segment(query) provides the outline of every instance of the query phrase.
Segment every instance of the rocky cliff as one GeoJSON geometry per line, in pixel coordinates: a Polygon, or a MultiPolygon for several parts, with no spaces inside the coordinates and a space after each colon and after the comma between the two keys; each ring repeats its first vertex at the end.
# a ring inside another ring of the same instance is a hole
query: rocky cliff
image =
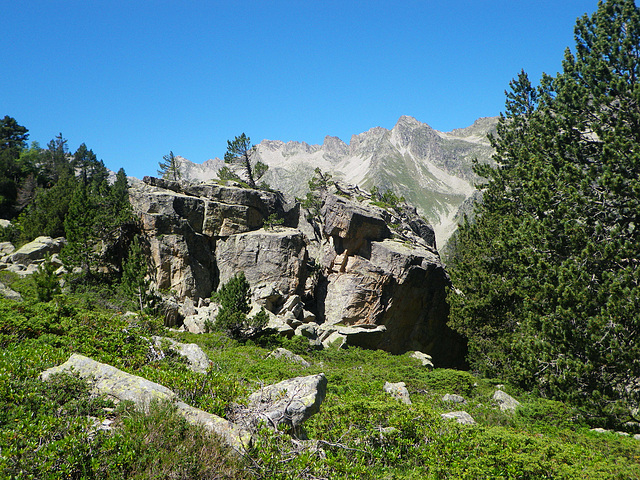
{"type": "Polygon", "coordinates": [[[431,354],[438,365],[453,365],[462,358],[462,344],[446,325],[447,311],[445,292],[449,279],[436,249],[433,229],[408,205],[402,204],[393,208],[373,205],[369,194],[355,187],[336,182],[316,193],[316,207],[310,211],[281,194],[212,183],[191,184],[147,177],[131,189],[131,202],[140,220],[147,248],[154,266],[153,279],[160,290],[172,291],[180,298],[193,300],[195,306],[238,272],[243,271],[250,284],[254,301],[266,307],[273,316],[287,314],[295,328],[308,321],[304,334],[312,338],[339,335],[348,336],[350,343],[397,353],[413,350],[431,354]],[[272,225],[277,218],[281,225],[272,225]]]}

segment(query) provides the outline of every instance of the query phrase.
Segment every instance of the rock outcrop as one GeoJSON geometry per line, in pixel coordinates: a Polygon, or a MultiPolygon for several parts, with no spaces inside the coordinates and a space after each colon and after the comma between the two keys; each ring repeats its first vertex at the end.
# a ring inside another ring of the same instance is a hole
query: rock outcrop
{"type": "MultiPolygon", "coordinates": [[[[432,355],[438,365],[455,366],[464,356],[462,341],[445,325],[448,313],[444,292],[450,281],[436,249],[433,229],[407,204],[377,206],[369,194],[354,187],[334,182],[316,193],[316,208],[309,211],[278,193],[210,183],[196,185],[146,177],[143,182],[132,187],[130,197],[135,213],[139,216],[146,248],[154,266],[152,278],[160,291],[171,291],[180,299],[190,298],[195,306],[238,272],[243,271],[251,287],[253,301],[269,310],[269,326],[285,335],[302,334],[317,344],[355,345],[398,353],[417,351],[432,355]],[[273,218],[280,220],[280,225],[273,226],[273,218]]],[[[210,315],[192,307],[185,325],[192,331],[202,331],[203,318],[211,320],[210,315]]]]}

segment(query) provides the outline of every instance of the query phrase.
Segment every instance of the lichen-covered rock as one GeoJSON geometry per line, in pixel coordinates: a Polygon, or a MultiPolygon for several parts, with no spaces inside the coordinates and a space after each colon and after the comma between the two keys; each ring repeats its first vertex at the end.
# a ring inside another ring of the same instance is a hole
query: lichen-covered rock
{"type": "Polygon", "coordinates": [[[496,390],[492,398],[498,404],[499,408],[503,411],[508,411],[513,412],[521,403],[503,391],[501,390],[496,390]]]}
{"type": "Polygon", "coordinates": [[[293,378],[271,385],[266,386],[249,396],[249,410],[253,419],[265,421],[267,425],[276,428],[286,427],[291,428],[298,428],[308,418],[319,411],[320,406],[326,395],[327,380],[324,374],[320,374],[293,378]]]}
{"type": "Polygon", "coordinates": [[[401,402],[408,405],[412,404],[405,382],[399,382],[395,383],[385,382],[384,387],[384,391],[388,393],[401,402]]]}
{"type": "Polygon", "coordinates": [[[12,263],[27,266],[39,261],[44,260],[47,255],[52,255],[61,251],[66,242],[66,241],[63,237],[55,238],[56,239],[46,236],[40,236],[31,242],[26,244],[8,256],[7,263],[12,263]]]}
{"type": "Polygon", "coordinates": [[[442,401],[448,403],[457,403],[461,404],[462,403],[466,403],[465,399],[461,396],[456,394],[446,394],[442,397],[442,401]]]}
{"type": "Polygon", "coordinates": [[[297,363],[305,367],[309,367],[311,364],[301,356],[297,355],[290,351],[284,348],[279,347],[274,350],[270,352],[267,358],[281,359],[281,358],[294,363],[297,363]]]}
{"type": "Polygon", "coordinates": [[[188,361],[191,370],[197,373],[206,373],[211,363],[210,359],[198,345],[193,343],[189,344],[180,343],[170,338],[166,337],[153,336],[154,348],[162,350],[166,344],[169,348],[177,353],[188,361]]]}
{"type": "Polygon", "coordinates": [[[45,381],[53,374],[72,371],[76,373],[82,378],[91,382],[92,393],[99,395],[105,395],[121,401],[132,401],[140,408],[147,409],[153,401],[175,401],[179,411],[191,424],[201,424],[217,434],[231,446],[237,449],[244,449],[250,445],[251,438],[248,433],[232,423],[222,418],[178,401],[175,393],[166,387],[138,376],[124,372],[112,366],[98,362],[87,357],[74,353],[64,364],[43,371],[39,378],[45,381]]]}
{"type": "Polygon", "coordinates": [[[459,423],[463,425],[475,425],[476,423],[472,416],[467,413],[468,412],[462,411],[454,411],[456,412],[451,412],[440,414],[443,419],[455,420],[459,423]]]}
{"type": "Polygon", "coordinates": [[[304,238],[301,232],[292,228],[282,228],[277,231],[263,229],[230,236],[216,241],[215,253],[219,274],[219,284],[225,283],[237,273],[242,271],[252,288],[257,290],[268,285],[284,295],[290,295],[303,292],[307,273],[306,268],[307,257],[304,238]]]}

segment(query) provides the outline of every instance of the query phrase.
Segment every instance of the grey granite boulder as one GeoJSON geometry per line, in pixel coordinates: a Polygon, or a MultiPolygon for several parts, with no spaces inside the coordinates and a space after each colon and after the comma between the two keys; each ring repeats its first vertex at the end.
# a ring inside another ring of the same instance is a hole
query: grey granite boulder
{"type": "Polygon", "coordinates": [[[474,419],[467,412],[463,411],[457,411],[451,412],[441,414],[442,419],[454,420],[463,425],[475,425],[476,423],[474,419]]]}
{"type": "Polygon", "coordinates": [[[385,382],[384,387],[384,391],[388,393],[398,400],[405,404],[409,405],[413,402],[411,402],[408,390],[407,390],[405,382],[399,382],[395,383],[385,382]]]}
{"type": "Polygon", "coordinates": [[[196,373],[206,373],[211,363],[211,361],[201,348],[196,344],[186,344],[178,342],[170,338],[165,337],[153,336],[152,339],[154,343],[153,347],[156,349],[163,349],[165,342],[170,349],[174,351],[187,360],[189,364],[189,368],[196,373]]]}
{"type": "Polygon", "coordinates": [[[224,419],[181,402],[173,391],[164,386],[135,375],[124,372],[112,366],[98,362],[87,357],[74,353],[66,362],[58,366],[45,370],[39,377],[46,382],[51,375],[62,372],[75,372],[82,378],[91,382],[93,394],[104,395],[120,401],[133,401],[139,408],[147,409],[153,401],[172,401],[176,403],[179,412],[192,424],[200,424],[219,435],[226,443],[234,448],[242,450],[249,446],[251,442],[251,437],[247,432],[230,422],[224,419]]]}
{"type": "Polygon", "coordinates": [[[284,348],[280,347],[274,350],[268,354],[267,358],[281,359],[281,358],[294,363],[297,363],[305,367],[309,367],[311,364],[306,360],[302,357],[284,348]]]}
{"type": "Polygon", "coordinates": [[[55,238],[56,239],[46,236],[40,236],[31,242],[26,244],[8,256],[7,263],[13,263],[27,266],[35,262],[44,260],[47,255],[52,255],[61,251],[66,242],[66,241],[63,237],[55,238]]]}
{"type": "Polygon", "coordinates": [[[505,392],[501,390],[496,390],[492,398],[497,403],[499,407],[502,411],[506,411],[513,412],[521,403],[519,402],[505,392]]]}
{"type": "Polygon", "coordinates": [[[271,385],[266,386],[249,396],[249,415],[256,421],[262,420],[269,426],[277,429],[283,427],[296,429],[311,416],[319,411],[320,406],[326,395],[327,380],[324,374],[320,374],[293,378],[271,385]]]}

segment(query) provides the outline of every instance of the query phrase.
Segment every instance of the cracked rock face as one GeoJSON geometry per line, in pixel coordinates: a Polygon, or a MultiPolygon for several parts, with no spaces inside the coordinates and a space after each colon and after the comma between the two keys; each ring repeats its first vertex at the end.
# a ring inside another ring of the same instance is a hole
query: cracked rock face
{"type": "Polygon", "coordinates": [[[275,428],[286,427],[296,428],[301,426],[304,421],[314,414],[318,412],[326,394],[327,380],[324,373],[302,377],[297,377],[280,382],[276,384],[266,386],[249,396],[249,410],[256,419],[263,420],[270,426],[275,428]]]}
{"type": "MultiPolygon", "coordinates": [[[[275,323],[288,326],[281,333],[291,335],[305,321],[294,312],[295,322],[279,314],[285,299],[297,295],[306,314],[317,326],[316,331],[340,336],[344,344],[384,350],[397,354],[412,350],[430,354],[438,366],[459,366],[464,356],[464,344],[446,325],[448,310],[445,298],[450,281],[435,247],[432,228],[407,205],[385,209],[371,203],[369,194],[354,187],[337,183],[318,193],[318,207],[313,215],[281,194],[212,183],[196,185],[146,177],[144,182],[132,187],[130,195],[134,211],[139,216],[146,248],[154,266],[153,278],[159,290],[173,291],[180,299],[190,298],[197,304],[239,272],[243,272],[251,287],[253,300],[277,316],[275,323]],[[269,218],[281,219],[282,225],[269,227],[269,218]],[[358,329],[357,334],[338,332],[346,327],[358,329]]],[[[315,334],[307,328],[303,334],[312,338],[315,334]]]]}

